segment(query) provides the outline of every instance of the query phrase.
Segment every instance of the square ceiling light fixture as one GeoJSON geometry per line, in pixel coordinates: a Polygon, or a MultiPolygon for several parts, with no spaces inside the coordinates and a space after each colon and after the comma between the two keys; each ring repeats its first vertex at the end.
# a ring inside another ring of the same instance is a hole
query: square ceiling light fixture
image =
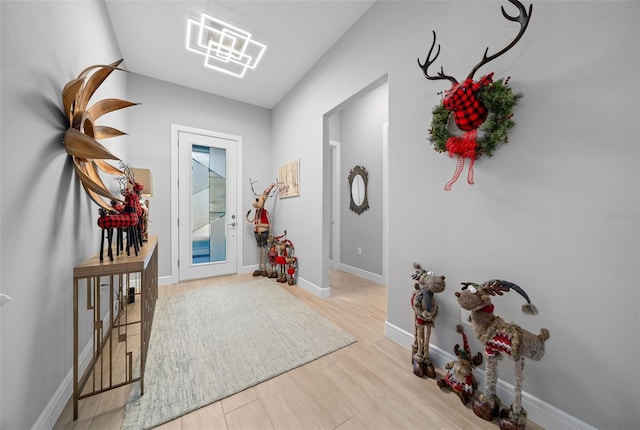
{"type": "Polygon", "coordinates": [[[205,56],[204,66],[230,75],[242,78],[248,69],[255,69],[267,46],[254,40],[251,34],[203,12],[200,21],[189,18],[188,23],[186,49],[205,56]]]}

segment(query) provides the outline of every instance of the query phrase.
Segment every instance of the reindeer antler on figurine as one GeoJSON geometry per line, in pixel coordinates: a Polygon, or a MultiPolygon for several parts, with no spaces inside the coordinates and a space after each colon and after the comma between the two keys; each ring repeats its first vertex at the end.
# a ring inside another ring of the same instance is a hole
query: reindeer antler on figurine
{"type": "Polygon", "coordinates": [[[415,280],[414,287],[414,291],[411,297],[411,303],[414,313],[415,330],[414,333],[414,342],[412,348],[412,357],[413,373],[417,376],[421,377],[426,376],[430,378],[436,378],[435,370],[430,357],[429,350],[431,330],[438,312],[438,304],[433,294],[443,292],[445,288],[445,276],[438,276],[433,273],[422,268],[421,264],[413,263],[414,273],[411,278],[415,280]]]}
{"type": "Polygon", "coordinates": [[[505,19],[520,23],[520,30],[511,43],[501,50],[488,57],[488,46],[480,62],[475,65],[461,84],[455,77],[445,74],[443,66],[435,75],[429,73],[428,69],[436,60],[440,52],[440,44],[432,58],[433,51],[436,44],[436,34],[433,30],[433,41],[423,64],[418,58],[418,64],[427,80],[448,80],[452,85],[445,91],[442,103],[434,108],[432,125],[430,129],[430,137],[436,151],[449,153],[450,157],[457,157],[456,169],[452,178],[445,186],[445,190],[449,191],[462,172],[466,158],[470,159],[467,181],[470,185],[474,183],[474,175],[473,166],[477,158],[483,155],[491,156],[497,144],[507,141],[507,132],[515,124],[511,119],[513,108],[521,95],[514,95],[506,85],[507,81],[499,80],[493,83],[493,71],[474,81],[474,75],[481,67],[505,53],[519,41],[528,26],[532,11],[532,4],[527,11],[522,2],[515,0],[508,0],[519,9],[519,15],[513,16],[506,13],[504,7],[500,8],[505,19]],[[456,125],[462,134],[449,134],[449,120],[452,113],[456,125]]]}
{"type": "Polygon", "coordinates": [[[255,182],[249,178],[252,190],[255,196],[252,205],[255,209],[253,219],[250,219],[251,210],[247,211],[246,218],[249,223],[253,223],[254,234],[259,250],[259,265],[258,269],[254,271],[253,276],[268,276],[269,272],[266,266],[266,253],[270,229],[271,221],[269,213],[265,208],[265,204],[273,190],[275,195],[276,182],[271,184],[260,194],[256,193],[253,186],[255,182]]]}
{"type": "Polygon", "coordinates": [[[505,430],[522,430],[526,427],[527,413],[521,406],[524,360],[527,358],[538,362],[545,354],[545,342],[549,339],[550,331],[543,327],[537,336],[513,323],[508,323],[493,313],[494,307],[491,300],[491,296],[501,295],[512,290],[520,294],[528,302],[521,307],[524,314],[536,315],[539,311],[531,302],[525,291],[517,285],[503,280],[491,280],[479,285],[471,282],[463,283],[462,291],[454,292],[459,304],[462,308],[471,312],[471,322],[477,337],[485,346],[486,363],[485,368],[485,392],[473,404],[473,410],[477,416],[490,421],[499,414],[500,400],[496,394],[497,372],[497,360],[501,358],[502,353],[507,354],[515,363],[515,375],[514,384],[515,398],[511,408],[500,411],[500,429],[505,430]]]}
{"type": "Polygon", "coordinates": [[[474,394],[477,388],[477,382],[473,374],[473,368],[480,365],[483,360],[481,352],[472,357],[467,338],[462,325],[458,324],[455,330],[462,335],[463,341],[463,349],[457,343],[454,348],[454,352],[458,359],[458,361],[447,363],[446,367],[447,373],[444,378],[437,380],[438,386],[442,388],[451,387],[458,395],[463,404],[467,404],[474,394]]]}

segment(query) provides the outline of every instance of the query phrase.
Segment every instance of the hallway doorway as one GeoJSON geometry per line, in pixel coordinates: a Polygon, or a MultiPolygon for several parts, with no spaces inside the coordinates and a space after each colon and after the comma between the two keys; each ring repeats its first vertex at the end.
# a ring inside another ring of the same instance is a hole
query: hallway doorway
{"type": "Polygon", "coordinates": [[[325,167],[324,185],[327,205],[323,214],[326,243],[326,280],[330,270],[341,270],[383,285],[387,285],[388,177],[388,83],[385,75],[324,115],[325,167]],[[350,209],[348,175],[355,165],[361,165],[367,169],[369,180],[367,193],[369,198],[370,208],[358,214],[350,209]]]}

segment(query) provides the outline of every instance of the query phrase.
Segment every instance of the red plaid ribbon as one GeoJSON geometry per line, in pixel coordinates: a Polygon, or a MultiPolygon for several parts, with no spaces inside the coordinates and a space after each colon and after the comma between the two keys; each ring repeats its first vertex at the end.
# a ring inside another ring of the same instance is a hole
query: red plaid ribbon
{"type": "Polygon", "coordinates": [[[464,167],[466,157],[471,160],[468,170],[467,182],[471,185],[474,184],[474,172],[473,168],[476,158],[477,134],[477,129],[474,129],[461,136],[452,136],[447,140],[446,147],[450,157],[458,156],[457,157],[456,169],[452,178],[445,186],[445,191],[450,191],[453,185],[458,179],[464,167]]]}

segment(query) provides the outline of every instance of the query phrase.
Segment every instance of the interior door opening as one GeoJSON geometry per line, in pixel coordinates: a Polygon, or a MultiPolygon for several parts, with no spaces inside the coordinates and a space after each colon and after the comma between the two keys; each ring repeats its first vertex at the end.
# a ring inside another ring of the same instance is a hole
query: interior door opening
{"type": "Polygon", "coordinates": [[[324,115],[324,166],[325,176],[323,196],[324,200],[323,225],[325,231],[323,245],[323,288],[330,290],[329,279],[329,269],[342,270],[383,285],[387,285],[388,267],[388,180],[388,76],[385,75],[342,102],[324,115]],[[360,218],[349,210],[349,199],[347,175],[352,167],[363,163],[373,172],[372,191],[375,198],[375,206],[360,218]],[[360,226],[366,226],[360,229],[352,228],[354,222],[360,226]]]}

